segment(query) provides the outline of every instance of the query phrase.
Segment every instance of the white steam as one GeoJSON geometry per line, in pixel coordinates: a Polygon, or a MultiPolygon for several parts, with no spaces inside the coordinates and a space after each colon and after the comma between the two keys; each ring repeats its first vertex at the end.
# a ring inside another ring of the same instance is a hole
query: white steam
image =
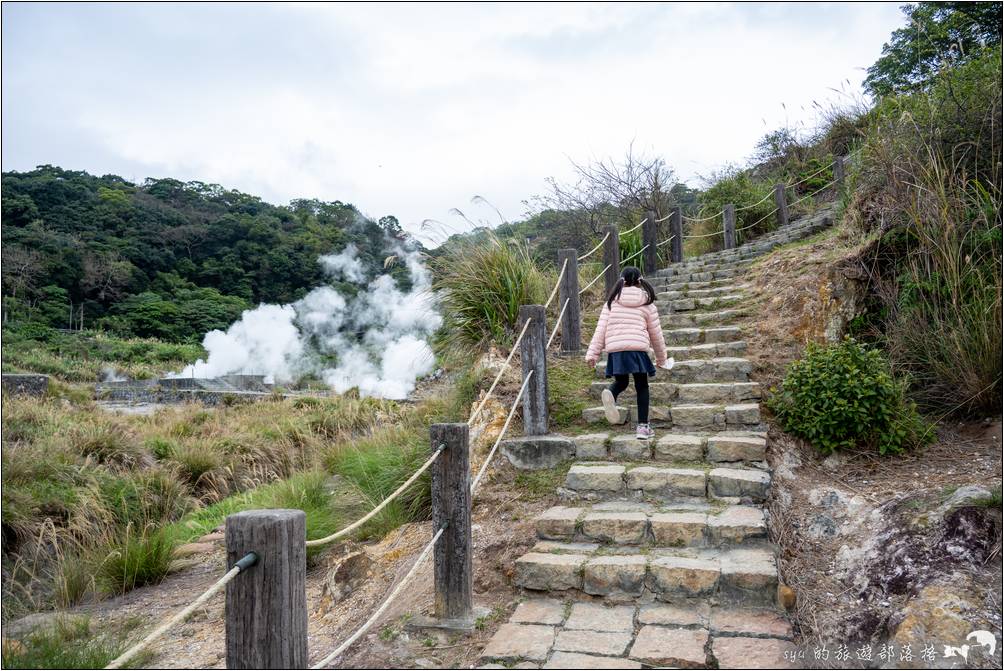
{"type": "Polygon", "coordinates": [[[286,305],[263,305],[243,313],[241,319],[225,331],[209,331],[202,341],[209,356],[186,367],[178,376],[210,378],[233,373],[261,373],[278,383],[287,383],[309,373],[316,374],[340,394],[356,386],[362,396],[402,399],[412,392],[418,378],[432,371],[435,360],[427,339],[442,324],[431,291],[431,277],[416,251],[395,250],[408,267],[413,288],[405,294],[390,275],[383,274],[367,282],[365,270],[354,245],[350,244],[341,253],[322,256],[317,260],[333,279],[341,279],[362,286],[356,296],[349,298],[327,285],[315,288],[297,302],[286,305]]]}

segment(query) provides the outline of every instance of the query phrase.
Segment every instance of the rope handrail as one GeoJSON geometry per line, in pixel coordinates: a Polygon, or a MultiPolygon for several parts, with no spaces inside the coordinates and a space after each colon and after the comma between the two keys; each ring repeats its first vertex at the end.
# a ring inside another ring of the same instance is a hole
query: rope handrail
{"type": "Polygon", "coordinates": [[[767,192],[769,193],[759,201],[753,204],[737,208],[736,207],[736,212],[745,211],[756,207],[772,197],[775,194],[772,192],[767,192]]]}
{"type": "Polygon", "coordinates": [[[789,204],[789,206],[793,206],[809,198],[813,197],[823,191],[834,185],[838,181],[835,179],[829,182],[815,191],[800,198],[796,200],[789,204]]]}
{"type": "Polygon", "coordinates": [[[551,302],[557,294],[561,283],[566,271],[568,263],[568,258],[566,258],[563,263],[561,270],[559,274],[555,285],[550,295],[544,305],[545,309],[549,306],[551,302]]]}
{"type": "Polygon", "coordinates": [[[671,235],[671,236],[662,242],[656,244],[657,247],[660,247],[672,241],[675,237],[675,235],[671,235]]]}
{"type": "Polygon", "coordinates": [[[798,185],[812,178],[821,173],[827,169],[832,169],[834,163],[830,162],[832,163],[825,165],[821,168],[815,172],[797,181],[787,185],[787,189],[798,185]]]}
{"type": "Polygon", "coordinates": [[[647,244],[639,250],[633,254],[623,259],[622,263],[629,261],[644,252],[644,251],[651,245],[647,244]]]}
{"type": "Polygon", "coordinates": [[[633,227],[621,233],[623,235],[625,235],[633,232],[645,224],[648,220],[647,216],[643,220],[633,227]]]}
{"type": "Polygon", "coordinates": [[[608,232],[595,247],[588,252],[582,255],[577,258],[578,261],[582,261],[590,256],[602,247],[603,245],[610,236],[610,232],[608,232]]]}
{"type": "Polygon", "coordinates": [[[570,301],[570,297],[566,298],[558,315],[553,329],[546,344],[545,349],[550,347],[556,335],[561,324],[561,321],[565,313],[570,301]]]}
{"type": "Polygon", "coordinates": [[[399,496],[412,484],[432,465],[445,449],[445,445],[441,444],[424,464],[396,490],[367,514],[352,524],[328,536],[306,541],[306,546],[311,547],[326,544],[348,534],[357,529],[374,517],[384,508],[399,496]]]}
{"type": "Polygon", "coordinates": [[[737,233],[754,227],[759,224],[778,211],[777,206],[775,208],[762,217],[757,221],[743,227],[735,229],[737,233]]]}
{"type": "Polygon", "coordinates": [[[530,324],[533,320],[531,318],[526,321],[520,334],[514,343],[513,347],[485,396],[477,407],[472,413],[467,422],[468,426],[482,410],[487,402],[502,376],[509,366],[512,359],[530,324]]]}
{"type": "Polygon", "coordinates": [[[655,220],[655,223],[660,223],[668,219],[673,215],[670,213],[663,217],[655,220]]]}
{"type": "Polygon", "coordinates": [[[172,627],[185,619],[217,593],[237,575],[257,562],[258,556],[254,553],[250,553],[234,564],[232,568],[185,608],[163,622],[143,639],[110,662],[104,669],[118,669],[172,627]]]}
{"type": "Polygon", "coordinates": [[[320,669],[325,667],[344,652],[376,622],[397,596],[403,588],[407,585],[417,572],[417,571],[445,530],[445,526],[438,530],[422,551],[409,571],[392,591],[381,605],[370,617],[367,621],[331,653],[310,669],[320,669]]]}
{"type": "Polygon", "coordinates": [[[696,217],[682,216],[682,219],[688,221],[696,223],[702,223],[707,221],[711,221],[718,218],[724,214],[724,209],[715,214],[707,217],[696,217]]]}
{"type": "Polygon", "coordinates": [[[473,497],[481,480],[485,474],[490,464],[492,459],[506,432],[529,382],[535,372],[531,369],[525,379],[511,407],[505,422],[492,447],[477,475],[473,481],[471,487],[471,497],[473,497]]]}
{"type": "Polygon", "coordinates": [[[583,294],[587,290],[601,278],[603,277],[607,270],[611,268],[613,264],[608,264],[595,278],[588,283],[579,291],[579,295],[583,294]]]}
{"type": "Polygon", "coordinates": [[[715,236],[724,234],[724,230],[720,231],[715,231],[710,233],[698,235],[684,235],[682,239],[696,239],[715,236]]]}

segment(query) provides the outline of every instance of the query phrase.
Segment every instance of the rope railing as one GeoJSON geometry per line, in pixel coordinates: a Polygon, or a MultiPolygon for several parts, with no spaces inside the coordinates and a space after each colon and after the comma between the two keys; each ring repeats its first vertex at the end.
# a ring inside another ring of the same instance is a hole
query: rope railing
{"type": "Polygon", "coordinates": [[[719,231],[715,231],[710,233],[697,235],[684,235],[682,239],[697,239],[715,236],[724,234],[724,230],[719,231]]]}
{"type": "Polygon", "coordinates": [[[549,307],[551,302],[557,294],[561,283],[564,277],[567,267],[568,263],[568,259],[566,258],[563,264],[555,285],[552,291],[545,304],[545,308],[549,307]]]}
{"type": "Polygon", "coordinates": [[[512,349],[485,396],[477,407],[472,413],[466,423],[470,425],[477,416],[483,409],[502,376],[509,366],[514,355],[519,345],[526,333],[532,319],[528,319],[514,344],[512,349]]]}
{"type": "Polygon", "coordinates": [[[675,235],[671,235],[671,236],[662,242],[656,244],[657,247],[660,247],[672,241],[675,237],[675,235]]]}
{"type": "Polygon", "coordinates": [[[603,277],[607,270],[611,268],[613,264],[609,264],[594,278],[588,283],[579,291],[579,295],[583,294],[586,291],[601,278],[603,277]]]}
{"type": "Polygon", "coordinates": [[[774,214],[779,210],[776,206],[775,208],[759,219],[751,224],[736,229],[736,233],[750,229],[761,223],[774,214]]]}
{"type": "Polygon", "coordinates": [[[395,587],[377,610],[355,632],[333,651],[319,662],[310,668],[314,669],[320,669],[325,667],[341,655],[357,640],[367,631],[371,628],[402,590],[412,579],[445,530],[444,526],[438,530],[422,551],[406,575],[395,587]]]}
{"type": "Polygon", "coordinates": [[[636,257],[644,252],[644,251],[651,245],[647,244],[636,252],[622,260],[621,263],[625,263],[636,257]]]}
{"type": "Polygon", "coordinates": [[[702,223],[707,221],[711,221],[716,219],[724,214],[724,210],[717,213],[707,217],[691,217],[684,215],[682,217],[683,220],[688,221],[695,223],[702,223]]]}
{"type": "Polygon", "coordinates": [[[397,489],[367,514],[349,526],[327,536],[321,538],[306,541],[306,547],[312,547],[327,544],[354,531],[373,518],[390,503],[403,493],[412,484],[432,465],[445,449],[445,445],[440,445],[425,463],[397,489]]]}
{"type": "Polygon", "coordinates": [[[830,181],[830,182],[811,193],[808,194],[796,200],[789,204],[789,206],[793,206],[809,198],[811,198],[834,185],[838,180],[835,179],[830,181]]]}
{"type": "Polygon", "coordinates": [[[821,168],[815,172],[797,181],[787,185],[787,188],[791,188],[803,183],[827,170],[833,168],[833,162],[825,165],[821,168]]]}
{"type": "Polygon", "coordinates": [[[546,348],[550,348],[551,345],[558,332],[563,317],[571,299],[570,297],[566,298],[558,315],[553,329],[547,341],[546,348]]]}
{"type": "Polygon", "coordinates": [[[620,233],[622,235],[629,234],[642,227],[648,220],[647,216],[640,222],[636,225],[629,229],[620,233]]]}
{"type": "Polygon", "coordinates": [[[481,480],[484,476],[514,416],[517,407],[524,394],[528,384],[534,373],[531,369],[525,379],[512,405],[501,430],[498,435],[494,444],[481,467],[471,486],[471,496],[473,497],[481,480]]]}
{"type": "Polygon", "coordinates": [[[762,199],[753,204],[741,207],[736,208],[735,212],[745,211],[756,207],[771,198],[775,194],[772,192],[768,192],[762,199]]]}
{"type": "Polygon", "coordinates": [[[660,223],[668,219],[673,215],[671,214],[667,214],[667,215],[661,218],[655,220],[655,223],[660,223]]]}
{"type": "Polygon", "coordinates": [[[610,233],[608,232],[595,247],[588,252],[576,258],[579,262],[584,260],[600,249],[610,236],[610,233]]]}
{"type": "Polygon", "coordinates": [[[104,669],[118,669],[138,654],[172,627],[185,619],[217,593],[244,570],[257,563],[259,557],[254,553],[250,553],[234,564],[232,568],[185,608],[164,621],[140,641],[110,662],[104,669]]]}

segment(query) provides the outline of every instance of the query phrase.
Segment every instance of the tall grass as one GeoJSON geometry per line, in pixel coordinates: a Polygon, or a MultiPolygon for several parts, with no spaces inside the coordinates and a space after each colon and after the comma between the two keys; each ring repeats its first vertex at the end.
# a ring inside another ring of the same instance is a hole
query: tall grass
{"type": "Polygon", "coordinates": [[[533,260],[526,244],[516,240],[503,240],[491,232],[474,240],[459,243],[434,261],[435,289],[439,291],[445,319],[443,334],[438,343],[440,351],[474,351],[492,343],[504,348],[513,343],[520,305],[543,303],[549,286],[544,274],[533,260]]]}

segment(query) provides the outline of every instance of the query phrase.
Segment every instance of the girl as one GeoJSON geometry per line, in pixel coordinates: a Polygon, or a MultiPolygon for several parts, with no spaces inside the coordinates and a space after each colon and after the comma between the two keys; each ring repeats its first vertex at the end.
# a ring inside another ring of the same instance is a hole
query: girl
{"type": "Polygon", "coordinates": [[[649,347],[654,350],[658,366],[669,369],[673,364],[668,360],[661,324],[655,302],[655,290],[642,276],[638,268],[629,265],[623,271],[601,312],[598,323],[585,357],[589,366],[595,366],[602,351],[607,351],[606,377],[613,377],[614,381],[601,395],[606,418],[612,424],[619,422],[616,399],[629,385],[629,376],[633,375],[637,398],[638,418],[636,437],[640,440],[648,440],[655,436],[649,425],[649,399],[648,377],[657,373],[648,354],[649,347]]]}

